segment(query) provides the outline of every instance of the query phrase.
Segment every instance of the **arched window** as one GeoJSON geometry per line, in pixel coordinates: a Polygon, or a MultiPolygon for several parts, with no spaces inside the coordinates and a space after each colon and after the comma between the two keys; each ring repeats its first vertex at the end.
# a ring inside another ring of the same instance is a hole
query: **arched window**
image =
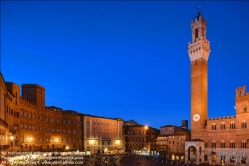
{"type": "Polygon", "coordinates": [[[216,141],[214,139],[212,142],[212,148],[216,148],[216,141]]]}
{"type": "Polygon", "coordinates": [[[230,148],[235,148],[235,144],[234,140],[231,140],[230,143],[230,148]]]}
{"type": "Polygon", "coordinates": [[[235,122],[232,121],[230,124],[230,129],[235,129],[235,122]]]}
{"type": "Polygon", "coordinates": [[[208,146],[208,144],[206,140],[205,141],[205,148],[209,147],[208,146]]]}
{"type": "Polygon", "coordinates": [[[247,107],[245,105],[243,109],[245,113],[246,111],[247,113],[247,107]]]}
{"type": "Polygon", "coordinates": [[[212,130],[216,130],[216,124],[214,122],[212,125],[212,130]]]}
{"type": "Polygon", "coordinates": [[[243,129],[247,128],[247,124],[245,120],[243,120],[242,123],[242,129],[243,129]]]}
{"type": "Polygon", "coordinates": [[[220,148],[225,148],[225,141],[223,139],[220,144],[220,148]]]}
{"type": "Polygon", "coordinates": [[[246,148],[246,141],[244,139],[241,143],[241,148],[246,148]]]}
{"type": "Polygon", "coordinates": [[[221,130],[225,130],[225,123],[223,121],[221,124],[221,130]]]}

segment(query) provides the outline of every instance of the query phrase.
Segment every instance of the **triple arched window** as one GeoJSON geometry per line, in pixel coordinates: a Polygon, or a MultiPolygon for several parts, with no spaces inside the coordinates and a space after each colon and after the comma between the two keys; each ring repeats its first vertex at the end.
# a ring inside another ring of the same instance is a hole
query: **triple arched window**
{"type": "Polygon", "coordinates": [[[221,130],[225,130],[226,127],[224,122],[222,122],[221,125],[221,130]]]}
{"type": "Polygon", "coordinates": [[[246,141],[244,139],[241,143],[241,148],[246,148],[246,141]]]}
{"type": "Polygon", "coordinates": [[[233,120],[230,124],[230,129],[235,129],[235,122],[233,120]]]}
{"type": "Polygon", "coordinates": [[[220,144],[220,148],[225,148],[225,141],[223,139],[220,144]]]}
{"type": "Polygon", "coordinates": [[[232,140],[230,142],[230,148],[235,148],[235,142],[236,141],[232,140]]]}
{"type": "Polygon", "coordinates": [[[247,124],[245,120],[243,120],[241,124],[242,125],[242,129],[243,129],[247,128],[247,124]]]}
{"type": "Polygon", "coordinates": [[[216,148],[216,141],[214,139],[212,142],[212,148],[216,148]]]}

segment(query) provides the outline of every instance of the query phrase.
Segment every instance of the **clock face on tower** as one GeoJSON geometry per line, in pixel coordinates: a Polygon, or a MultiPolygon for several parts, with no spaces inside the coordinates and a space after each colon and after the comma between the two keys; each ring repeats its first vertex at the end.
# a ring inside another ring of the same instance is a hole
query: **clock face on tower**
{"type": "Polygon", "coordinates": [[[200,120],[200,115],[198,114],[194,114],[193,117],[193,121],[197,122],[198,121],[200,120]]]}

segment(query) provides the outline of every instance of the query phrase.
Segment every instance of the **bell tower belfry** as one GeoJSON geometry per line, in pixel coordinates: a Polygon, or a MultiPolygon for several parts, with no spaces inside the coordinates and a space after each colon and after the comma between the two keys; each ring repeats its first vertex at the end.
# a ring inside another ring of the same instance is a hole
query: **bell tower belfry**
{"type": "Polygon", "coordinates": [[[191,135],[194,136],[195,134],[192,135],[192,131],[197,130],[204,129],[206,123],[208,112],[208,60],[210,51],[210,42],[206,38],[206,21],[199,11],[195,19],[191,22],[192,36],[192,42],[189,42],[188,47],[188,53],[190,58],[191,70],[191,135]]]}

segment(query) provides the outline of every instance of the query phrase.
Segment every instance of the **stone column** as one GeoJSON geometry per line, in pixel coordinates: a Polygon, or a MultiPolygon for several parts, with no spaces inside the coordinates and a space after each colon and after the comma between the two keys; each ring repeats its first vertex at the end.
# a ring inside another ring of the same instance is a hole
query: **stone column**
{"type": "Polygon", "coordinates": [[[188,156],[189,158],[188,154],[188,150],[189,149],[185,150],[185,165],[188,161],[188,156]]]}
{"type": "Polygon", "coordinates": [[[199,160],[200,156],[199,155],[199,151],[197,147],[196,148],[196,157],[195,155],[196,164],[199,165],[199,160]]]}

